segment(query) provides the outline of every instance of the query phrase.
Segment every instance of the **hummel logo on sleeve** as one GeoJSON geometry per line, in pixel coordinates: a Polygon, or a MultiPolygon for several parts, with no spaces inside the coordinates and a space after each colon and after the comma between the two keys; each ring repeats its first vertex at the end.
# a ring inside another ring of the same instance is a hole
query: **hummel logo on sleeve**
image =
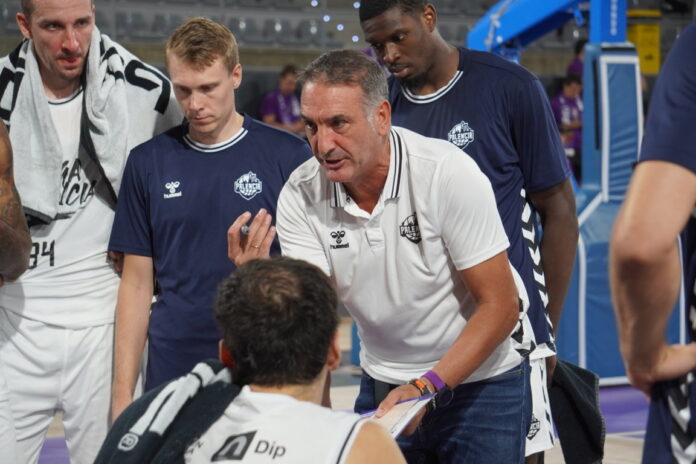
{"type": "Polygon", "coordinates": [[[165,193],[164,196],[165,199],[180,197],[182,196],[182,192],[176,190],[180,187],[180,183],[181,182],[177,181],[166,182],[165,187],[169,193],[165,193]]]}

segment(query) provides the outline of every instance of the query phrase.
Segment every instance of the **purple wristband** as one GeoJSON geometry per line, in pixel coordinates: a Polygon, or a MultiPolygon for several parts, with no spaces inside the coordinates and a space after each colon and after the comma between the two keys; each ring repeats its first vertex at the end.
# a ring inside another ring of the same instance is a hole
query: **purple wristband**
{"type": "Polygon", "coordinates": [[[439,375],[432,370],[429,370],[422,376],[427,379],[432,383],[436,390],[436,391],[440,391],[446,388],[447,386],[443,380],[439,376],[439,375]]]}

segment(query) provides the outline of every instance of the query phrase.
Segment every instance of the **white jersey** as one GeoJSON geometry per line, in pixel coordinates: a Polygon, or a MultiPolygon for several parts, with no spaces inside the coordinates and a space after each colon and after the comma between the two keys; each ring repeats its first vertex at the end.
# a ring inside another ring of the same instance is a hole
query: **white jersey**
{"type": "Polygon", "coordinates": [[[186,450],[185,459],[186,464],[231,463],[256,464],[277,462],[285,464],[339,464],[345,462],[358,431],[364,422],[357,414],[331,410],[309,402],[296,400],[288,395],[252,392],[246,385],[227,408],[222,416],[196,441],[186,450]]]}
{"type": "MultiPolygon", "coordinates": [[[[448,142],[427,138],[405,129],[393,127],[390,138],[390,167],[382,194],[371,214],[360,209],[340,184],[330,182],[316,160],[310,160],[295,170],[282,191],[278,201],[277,228],[283,254],[314,263],[330,275],[336,286],[339,296],[357,323],[361,340],[361,366],[370,376],[385,382],[400,384],[419,376],[434,366],[459,336],[476,306],[471,295],[459,275],[459,271],[472,267],[506,250],[508,245],[490,184],[472,159],[448,142]]],[[[523,360],[513,348],[510,339],[506,339],[466,381],[482,380],[511,369],[523,360]]],[[[512,269],[521,300],[527,305],[527,295],[517,273],[512,269]]]]}
{"type": "Polygon", "coordinates": [[[30,231],[33,243],[28,270],[15,282],[5,284],[0,290],[0,307],[25,317],[56,326],[76,328],[93,326],[113,322],[119,278],[107,263],[106,250],[114,213],[102,199],[96,197],[92,183],[86,176],[78,158],[81,110],[84,93],[81,89],[69,97],[59,100],[49,100],[49,108],[54,126],[62,147],[63,155],[60,184],[61,192],[58,217],[48,225],[32,227],[30,231]]]}

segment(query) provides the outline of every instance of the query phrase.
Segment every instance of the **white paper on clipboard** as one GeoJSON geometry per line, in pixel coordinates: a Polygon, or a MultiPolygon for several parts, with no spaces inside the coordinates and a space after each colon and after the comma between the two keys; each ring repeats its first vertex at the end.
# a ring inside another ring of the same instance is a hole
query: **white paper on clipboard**
{"type": "Polygon", "coordinates": [[[395,439],[424,406],[425,407],[435,394],[430,394],[419,397],[402,401],[398,403],[383,416],[380,418],[374,418],[375,410],[362,414],[363,417],[371,417],[370,420],[374,421],[387,429],[395,439]]]}

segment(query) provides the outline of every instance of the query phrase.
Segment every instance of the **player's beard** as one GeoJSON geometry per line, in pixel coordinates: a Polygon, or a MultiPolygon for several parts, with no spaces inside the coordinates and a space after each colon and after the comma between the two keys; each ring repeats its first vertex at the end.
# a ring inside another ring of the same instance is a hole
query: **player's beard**
{"type": "Polygon", "coordinates": [[[423,72],[416,75],[406,77],[399,82],[404,86],[413,94],[418,95],[421,89],[426,83],[428,74],[431,68],[428,68],[423,72]]]}

